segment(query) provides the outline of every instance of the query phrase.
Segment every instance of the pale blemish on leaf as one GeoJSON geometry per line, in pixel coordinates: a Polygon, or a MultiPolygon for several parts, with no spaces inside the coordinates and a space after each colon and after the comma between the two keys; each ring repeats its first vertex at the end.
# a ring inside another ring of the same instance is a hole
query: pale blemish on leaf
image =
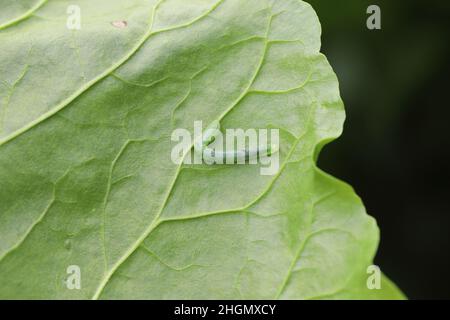
{"type": "Polygon", "coordinates": [[[128,24],[127,21],[123,20],[117,20],[119,21],[114,21],[110,23],[114,26],[114,27],[122,29],[122,28],[126,28],[128,24]]]}

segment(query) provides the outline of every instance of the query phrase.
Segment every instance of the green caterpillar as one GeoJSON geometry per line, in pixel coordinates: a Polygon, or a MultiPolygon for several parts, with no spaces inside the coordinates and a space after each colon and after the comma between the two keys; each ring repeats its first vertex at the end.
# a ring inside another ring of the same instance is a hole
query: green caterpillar
{"type": "Polygon", "coordinates": [[[211,143],[215,141],[216,137],[221,134],[219,121],[215,120],[217,121],[213,121],[203,133],[203,138],[195,142],[194,147],[196,152],[202,153],[204,158],[218,158],[224,161],[227,159],[234,159],[234,162],[244,161],[248,161],[249,159],[262,158],[260,157],[270,156],[275,153],[279,152],[279,147],[275,144],[271,145],[267,145],[254,149],[250,149],[230,151],[217,151],[214,149],[208,147],[211,143]]]}

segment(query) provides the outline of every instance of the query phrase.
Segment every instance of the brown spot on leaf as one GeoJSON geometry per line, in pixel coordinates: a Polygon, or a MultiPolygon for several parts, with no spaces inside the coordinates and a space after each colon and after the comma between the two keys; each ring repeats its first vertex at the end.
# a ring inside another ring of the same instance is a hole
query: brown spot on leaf
{"type": "Polygon", "coordinates": [[[115,27],[119,28],[123,28],[127,27],[128,24],[127,21],[121,20],[117,20],[119,21],[114,21],[110,23],[115,27]]]}

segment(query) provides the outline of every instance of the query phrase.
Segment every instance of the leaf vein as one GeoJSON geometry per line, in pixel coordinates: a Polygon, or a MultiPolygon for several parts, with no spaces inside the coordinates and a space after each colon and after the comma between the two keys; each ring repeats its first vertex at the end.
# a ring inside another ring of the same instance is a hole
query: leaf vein
{"type": "Polygon", "coordinates": [[[42,6],[48,2],[48,0],[41,0],[41,1],[37,3],[34,7],[30,8],[28,11],[16,18],[12,20],[1,25],[0,26],[0,30],[1,30],[5,29],[22,21],[27,19],[31,16],[32,16],[34,12],[38,11],[42,6]]]}

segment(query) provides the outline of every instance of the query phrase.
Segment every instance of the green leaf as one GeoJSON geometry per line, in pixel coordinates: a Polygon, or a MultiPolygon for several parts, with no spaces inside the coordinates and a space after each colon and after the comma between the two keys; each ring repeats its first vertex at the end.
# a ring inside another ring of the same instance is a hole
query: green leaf
{"type": "Polygon", "coordinates": [[[401,293],[387,280],[382,280],[382,290],[367,290],[367,268],[372,262],[378,243],[378,229],[373,219],[367,216],[360,200],[349,186],[320,171],[315,164],[316,155],[322,146],[340,135],[345,117],[336,77],[320,49],[320,24],[312,7],[299,0],[145,0],[116,1],[106,0],[52,1],[0,2],[5,9],[0,16],[0,223],[0,298],[65,299],[149,299],[225,299],[402,298],[401,293]],[[280,170],[275,176],[261,176],[256,165],[176,165],[170,160],[172,131],[178,127],[192,130],[195,119],[209,123],[219,119],[223,128],[280,128],[280,170]],[[78,5],[81,10],[81,30],[68,30],[66,25],[68,5],[78,5]],[[67,267],[77,265],[81,272],[81,289],[69,290],[67,267]]]}

